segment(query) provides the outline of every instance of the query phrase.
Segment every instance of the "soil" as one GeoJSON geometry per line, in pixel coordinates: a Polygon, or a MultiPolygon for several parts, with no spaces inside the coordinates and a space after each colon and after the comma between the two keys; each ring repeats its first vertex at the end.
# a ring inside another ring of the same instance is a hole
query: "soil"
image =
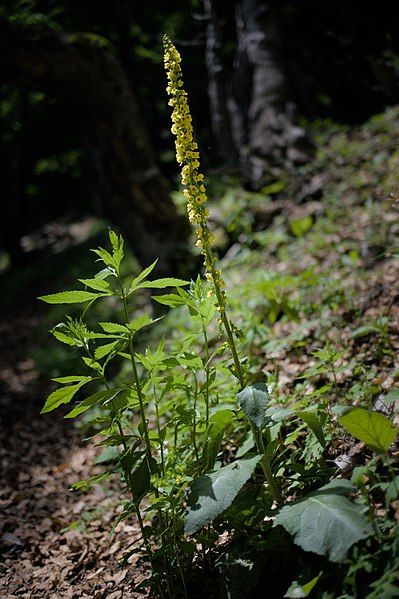
{"type": "Polygon", "coordinates": [[[123,522],[112,531],[113,522],[120,508],[121,491],[116,485],[110,494],[99,485],[83,495],[70,490],[72,484],[95,474],[99,467],[92,466],[96,451],[93,441],[83,445],[78,442],[78,433],[70,423],[62,420],[62,414],[39,415],[43,400],[48,392],[48,382],[38,375],[33,361],[26,358],[26,347],[34,345],[36,333],[41,314],[36,302],[23,302],[20,309],[13,309],[0,324],[0,464],[1,472],[0,495],[0,596],[9,599],[39,597],[130,599],[145,596],[146,592],[137,588],[145,577],[146,569],[136,554],[129,559],[130,567],[122,568],[120,562],[128,546],[134,545],[140,534],[135,521],[123,522]]]}

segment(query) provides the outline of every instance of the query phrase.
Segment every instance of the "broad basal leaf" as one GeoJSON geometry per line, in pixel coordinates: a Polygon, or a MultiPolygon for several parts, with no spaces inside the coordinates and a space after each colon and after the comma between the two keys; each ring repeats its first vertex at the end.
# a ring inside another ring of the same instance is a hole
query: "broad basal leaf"
{"type": "Polygon", "coordinates": [[[91,380],[91,377],[85,377],[85,380],[81,381],[77,384],[65,386],[58,389],[51,393],[47,399],[41,413],[46,413],[51,411],[63,404],[69,403],[73,398],[77,391],[84,385],[91,380]]]}
{"type": "Polygon", "coordinates": [[[185,519],[185,534],[192,534],[224,512],[232,503],[240,490],[252,475],[261,456],[256,456],[240,460],[226,466],[216,471],[209,473],[203,475],[193,483],[188,501],[185,519]]]}
{"type": "Polygon", "coordinates": [[[105,297],[104,294],[88,292],[89,291],[80,291],[68,291],[42,296],[37,298],[49,304],[67,304],[82,303],[96,299],[100,297],[105,297]]]}
{"type": "Polygon", "coordinates": [[[354,490],[353,486],[348,481],[335,479],[317,491],[309,495],[302,501],[296,504],[283,507],[275,519],[274,526],[281,525],[294,537],[294,541],[304,550],[327,556],[331,561],[342,562],[351,546],[358,541],[371,535],[373,531],[371,526],[363,514],[363,509],[344,496],[354,490]]]}
{"type": "Polygon", "coordinates": [[[352,435],[367,445],[376,452],[385,453],[396,437],[398,433],[396,428],[387,417],[379,413],[366,410],[362,408],[355,408],[338,418],[339,423],[352,435]]]}
{"type": "Polygon", "coordinates": [[[266,410],[269,402],[269,398],[267,386],[263,383],[257,383],[247,387],[240,391],[237,396],[239,405],[249,420],[260,430],[265,426],[268,420],[266,413],[266,410]]]}

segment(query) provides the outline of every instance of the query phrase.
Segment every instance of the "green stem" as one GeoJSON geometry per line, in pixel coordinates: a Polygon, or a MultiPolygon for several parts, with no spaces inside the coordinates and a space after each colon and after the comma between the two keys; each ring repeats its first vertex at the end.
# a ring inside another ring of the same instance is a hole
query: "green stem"
{"type": "MultiPolygon", "coordinates": [[[[124,474],[131,494],[136,515],[139,525],[143,540],[151,566],[153,563],[153,556],[151,547],[148,539],[146,539],[143,521],[139,505],[134,495],[131,484],[131,471],[125,469],[124,474]]],[[[117,425],[119,431],[124,452],[126,452],[128,447],[126,439],[120,419],[116,418],[117,425]]],[[[109,384],[105,374],[101,372],[100,376],[106,388],[109,389],[109,384]]],[[[85,345],[86,352],[89,358],[94,361],[92,354],[88,345],[85,345]]],[[[114,416],[117,412],[116,407],[112,399],[111,403],[114,416]]]]}
{"type": "MultiPolygon", "coordinates": [[[[213,258],[210,248],[205,250],[207,262],[211,265],[211,273],[215,292],[220,311],[221,320],[226,334],[227,340],[234,362],[236,374],[242,390],[245,386],[246,382],[243,370],[238,354],[233,334],[229,320],[226,313],[225,306],[219,285],[218,286],[217,276],[215,271],[213,258]]],[[[263,441],[262,434],[258,432],[254,424],[250,422],[258,452],[262,456],[261,463],[265,478],[267,482],[273,499],[278,503],[282,503],[283,499],[279,488],[274,478],[269,461],[265,453],[265,449],[263,441]]]]}
{"type": "Polygon", "coordinates": [[[209,405],[209,376],[210,372],[209,363],[209,354],[208,339],[205,325],[203,320],[201,316],[202,327],[204,339],[205,351],[205,361],[206,359],[205,368],[206,379],[205,388],[205,411],[206,409],[205,418],[205,422],[207,428],[208,427],[210,406],[209,405]]]}
{"type": "Polygon", "coordinates": [[[261,465],[264,473],[264,475],[269,487],[270,493],[274,501],[279,504],[283,502],[283,499],[279,488],[276,482],[272,472],[269,460],[265,452],[265,448],[262,435],[262,432],[257,430],[254,424],[250,423],[256,445],[257,447],[258,453],[262,455],[261,461],[261,465]]]}
{"type": "Polygon", "coordinates": [[[233,358],[236,374],[242,390],[245,386],[245,377],[236,347],[233,333],[225,309],[225,303],[222,296],[214,266],[214,261],[212,253],[210,249],[206,247],[205,254],[207,263],[211,265],[211,274],[214,288],[220,312],[220,316],[226,335],[228,344],[233,358]]]}
{"type": "MultiPolygon", "coordinates": [[[[151,448],[146,417],[145,415],[144,400],[139,380],[136,362],[134,352],[133,341],[132,336],[129,336],[129,351],[133,374],[133,381],[137,393],[142,424],[145,443],[145,448],[148,466],[151,473],[155,474],[157,471],[152,459],[151,448]]],[[[125,291],[122,282],[118,275],[118,281],[120,286],[126,324],[127,326],[129,323],[129,319],[127,303],[125,291]]]]}
{"type": "MultiPolygon", "coordinates": [[[[146,416],[145,414],[144,399],[139,379],[134,349],[132,335],[129,338],[129,350],[133,374],[133,379],[138,398],[141,418],[143,430],[148,467],[151,474],[158,474],[158,466],[152,458],[150,441],[146,416]]],[[[118,280],[121,291],[121,296],[123,305],[126,324],[127,326],[129,323],[129,318],[127,302],[125,291],[119,273],[118,274],[118,280]]],[[[167,555],[163,536],[161,533],[161,542],[163,549],[163,559],[165,570],[165,575],[168,588],[170,588],[170,573],[167,561],[167,555]]],[[[162,512],[158,506],[157,512],[161,528],[163,531],[165,528],[162,512]]],[[[159,497],[158,489],[154,486],[154,492],[156,497],[159,497]]]]}
{"type": "Polygon", "coordinates": [[[199,456],[197,444],[196,439],[197,413],[196,415],[197,409],[198,386],[197,376],[196,378],[195,370],[194,372],[193,370],[194,382],[195,380],[194,394],[193,413],[194,411],[193,418],[193,440],[194,450],[197,462],[199,460],[199,456]]]}

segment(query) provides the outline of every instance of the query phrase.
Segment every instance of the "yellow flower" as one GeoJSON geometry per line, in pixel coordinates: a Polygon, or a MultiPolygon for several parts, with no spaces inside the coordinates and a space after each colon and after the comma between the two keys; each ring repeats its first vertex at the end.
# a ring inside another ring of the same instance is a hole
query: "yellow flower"
{"type": "Polygon", "coordinates": [[[196,231],[198,239],[196,245],[200,248],[204,258],[207,280],[214,284],[220,310],[223,312],[226,299],[223,289],[224,285],[220,270],[215,270],[214,266],[216,259],[212,253],[211,246],[213,235],[209,228],[207,220],[209,213],[206,207],[207,198],[205,186],[202,182],[205,176],[197,171],[200,167],[198,146],[194,139],[193,134],[192,120],[187,100],[187,94],[183,88],[182,72],[180,67],[181,59],[180,55],[168,36],[164,36],[164,62],[168,81],[167,92],[170,97],[168,104],[173,108],[172,115],[172,125],[171,130],[175,138],[176,157],[178,164],[182,166],[181,175],[181,182],[184,187],[183,193],[187,200],[187,210],[189,219],[192,224],[196,224],[196,231]]]}

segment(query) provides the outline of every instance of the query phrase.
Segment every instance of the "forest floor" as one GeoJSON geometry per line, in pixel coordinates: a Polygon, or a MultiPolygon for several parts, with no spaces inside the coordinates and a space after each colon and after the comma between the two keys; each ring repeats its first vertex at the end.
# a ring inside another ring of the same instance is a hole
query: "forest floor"
{"type": "Polygon", "coordinates": [[[20,301],[18,307],[7,314],[7,319],[0,322],[0,436],[2,440],[0,450],[1,481],[0,488],[0,596],[9,599],[16,597],[107,598],[114,599],[140,597],[144,594],[131,591],[143,578],[144,572],[135,555],[129,561],[130,567],[123,569],[118,565],[124,551],[140,534],[135,522],[121,522],[111,534],[112,522],[118,512],[122,492],[116,487],[106,492],[98,485],[86,494],[72,493],[70,489],[73,483],[94,475],[100,468],[93,465],[96,452],[93,443],[83,444],[78,441],[77,431],[64,420],[39,413],[49,388],[48,383],[36,370],[34,361],[26,357],[26,348],[35,346],[37,342],[35,338],[43,310],[31,297],[31,301],[20,301]]]}
{"type": "MultiPolygon", "coordinates": [[[[283,183],[259,194],[250,194],[232,186],[225,189],[221,203],[213,208],[221,245],[230,246],[222,262],[228,283],[236,287],[231,300],[237,318],[255,330],[251,348],[265,372],[279,371],[279,387],[282,397],[293,391],[298,375],[313,362],[311,352],[329,339],[346,352],[341,365],[339,385],[356,400],[354,388],[360,377],[353,373],[360,364],[367,370],[357,391],[376,403],[399,384],[399,211],[392,193],[398,190],[396,141],[399,130],[399,110],[393,110],[361,127],[331,131],[319,139],[320,149],[315,162],[299,173],[294,186],[283,183]],[[266,270],[275,273],[275,293],[265,297],[258,274],[266,270]],[[253,297],[253,290],[260,291],[250,305],[242,297],[253,297]],[[222,229],[229,231],[227,243],[222,229]]],[[[81,431],[59,416],[38,414],[50,388],[48,378],[59,375],[51,363],[63,356],[46,350],[46,329],[50,328],[48,310],[34,299],[41,293],[53,291],[63,253],[59,252],[37,264],[33,273],[15,276],[11,286],[12,302],[3,310],[0,325],[0,464],[2,474],[0,492],[0,594],[4,597],[46,597],[127,599],[146,595],[137,587],[146,575],[146,567],[134,553],[126,569],[119,566],[124,554],[140,535],[134,520],[120,523],[113,530],[113,522],[121,508],[122,493],[116,481],[107,490],[98,484],[87,493],[70,492],[71,484],[100,472],[101,466],[92,464],[98,454],[93,440],[83,444],[81,431]]],[[[75,257],[84,253],[85,240],[71,250],[68,264],[76,263],[75,257]]],[[[349,456],[351,444],[336,449],[337,455],[349,456]]],[[[71,274],[66,267],[62,281],[71,281],[71,274]]]]}

